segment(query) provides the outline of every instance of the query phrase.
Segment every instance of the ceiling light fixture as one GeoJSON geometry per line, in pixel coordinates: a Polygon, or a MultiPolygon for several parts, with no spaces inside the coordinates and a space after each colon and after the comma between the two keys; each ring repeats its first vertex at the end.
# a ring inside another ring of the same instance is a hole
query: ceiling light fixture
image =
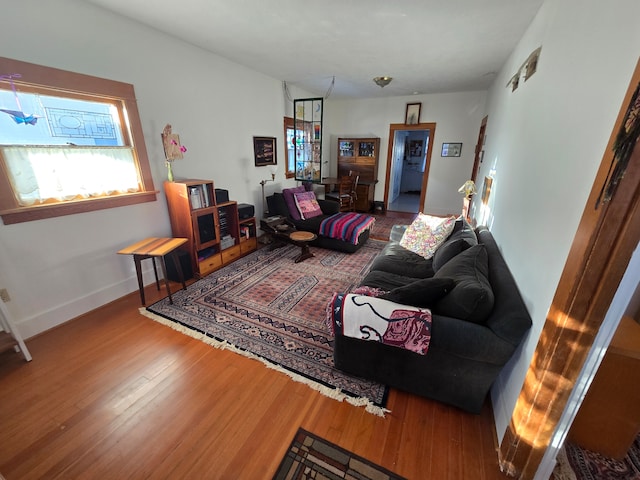
{"type": "Polygon", "coordinates": [[[380,76],[381,77],[377,77],[373,78],[374,83],[375,83],[382,88],[390,83],[392,79],[392,77],[380,76]]]}

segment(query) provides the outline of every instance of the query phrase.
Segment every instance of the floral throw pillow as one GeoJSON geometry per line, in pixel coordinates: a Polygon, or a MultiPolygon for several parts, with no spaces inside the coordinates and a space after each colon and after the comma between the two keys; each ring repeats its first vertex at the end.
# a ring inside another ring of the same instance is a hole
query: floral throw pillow
{"type": "Polygon", "coordinates": [[[322,215],[322,211],[316,199],[314,192],[299,192],[294,194],[294,200],[301,217],[303,220],[315,217],[322,215]]]}
{"type": "Polygon", "coordinates": [[[427,259],[431,258],[437,249],[449,236],[452,232],[455,224],[455,217],[448,217],[444,218],[431,216],[420,213],[413,222],[405,231],[399,243],[403,247],[427,259]]]}

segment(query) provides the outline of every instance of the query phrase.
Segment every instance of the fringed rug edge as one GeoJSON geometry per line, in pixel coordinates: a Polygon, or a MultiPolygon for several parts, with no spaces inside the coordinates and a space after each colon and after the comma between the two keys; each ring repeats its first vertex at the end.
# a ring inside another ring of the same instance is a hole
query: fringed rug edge
{"type": "Polygon", "coordinates": [[[241,355],[261,362],[268,368],[278,371],[287,375],[294,381],[305,384],[325,396],[341,402],[345,401],[350,404],[359,407],[364,406],[366,411],[377,416],[383,417],[391,410],[376,405],[365,397],[353,397],[343,393],[340,389],[327,387],[304,376],[291,371],[260,356],[239,348],[232,344],[226,341],[221,341],[149,311],[144,307],[139,307],[139,313],[161,324],[213,347],[224,350],[228,350],[241,355]]]}

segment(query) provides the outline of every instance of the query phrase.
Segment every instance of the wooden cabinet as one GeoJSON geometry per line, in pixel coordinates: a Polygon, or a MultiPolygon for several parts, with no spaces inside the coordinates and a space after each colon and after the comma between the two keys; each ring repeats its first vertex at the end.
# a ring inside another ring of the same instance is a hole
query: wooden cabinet
{"type": "Polygon", "coordinates": [[[163,183],[167,201],[173,236],[188,238],[185,248],[189,254],[194,274],[198,279],[225,265],[234,261],[241,256],[256,249],[257,244],[254,218],[239,221],[237,203],[232,201],[216,204],[214,185],[212,181],[195,179],[163,183]],[[252,223],[254,226],[253,230],[245,228],[252,223]]]}
{"type": "Polygon", "coordinates": [[[373,209],[374,191],[377,180],[379,149],[379,138],[338,138],[338,177],[351,174],[359,176],[358,186],[356,190],[357,196],[355,207],[357,211],[364,212],[368,212],[373,209]]]}

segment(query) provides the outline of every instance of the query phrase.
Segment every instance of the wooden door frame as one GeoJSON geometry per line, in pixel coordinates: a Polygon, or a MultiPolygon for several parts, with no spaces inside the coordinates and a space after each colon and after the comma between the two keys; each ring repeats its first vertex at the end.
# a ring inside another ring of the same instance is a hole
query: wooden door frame
{"type": "Polygon", "coordinates": [[[606,183],[613,160],[613,147],[632,96],[640,81],[640,62],[638,62],[586,205],[562,274],[509,425],[499,448],[500,468],[509,475],[524,479],[533,478],[551,441],[571,393],[579,378],[583,366],[633,253],[640,241],[640,141],[636,143],[625,173],[611,201],[595,207],[603,187],[606,183]]]}
{"type": "Polygon", "coordinates": [[[436,127],[436,122],[431,123],[421,123],[409,125],[405,124],[390,124],[388,146],[385,182],[384,201],[385,209],[388,209],[388,202],[390,175],[393,158],[393,149],[396,131],[403,130],[407,130],[411,131],[418,130],[429,130],[429,139],[427,149],[425,168],[423,174],[419,204],[419,211],[422,211],[425,203],[427,186],[430,167],[432,150],[436,127]]]}
{"type": "Polygon", "coordinates": [[[477,143],[475,149],[474,163],[473,165],[471,179],[475,183],[481,162],[482,162],[484,153],[483,149],[485,141],[485,135],[488,116],[486,116],[481,120],[481,125],[479,131],[477,143]]]}

